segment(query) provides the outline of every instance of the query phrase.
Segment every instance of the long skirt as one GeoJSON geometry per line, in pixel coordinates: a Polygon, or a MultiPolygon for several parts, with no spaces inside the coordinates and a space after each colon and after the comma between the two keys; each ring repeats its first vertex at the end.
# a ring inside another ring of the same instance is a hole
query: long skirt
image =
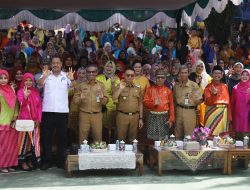
{"type": "Polygon", "coordinates": [[[164,139],[166,135],[169,135],[168,115],[168,112],[150,112],[148,113],[147,130],[147,138],[153,140],[160,140],[164,139]]]}
{"type": "Polygon", "coordinates": [[[19,165],[18,164],[18,134],[16,130],[12,128],[11,128],[7,131],[0,131],[0,168],[5,168],[15,166],[19,165]]]}
{"type": "Polygon", "coordinates": [[[34,131],[30,132],[19,132],[18,135],[18,155],[19,163],[21,163],[25,161],[30,161],[36,159],[37,164],[40,160],[40,128],[35,126],[34,131]]]}
{"type": "Polygon", "coordinates": [[[229,128],[228,121],[228,109],[226,105],[218,105],[216,106],[208,106],[206,107],[205,118],[205,126],[209,128],[210,128],[210,136],[217,136],[221,133],[226,132],[228,132],[228,126],[229,128]]]}

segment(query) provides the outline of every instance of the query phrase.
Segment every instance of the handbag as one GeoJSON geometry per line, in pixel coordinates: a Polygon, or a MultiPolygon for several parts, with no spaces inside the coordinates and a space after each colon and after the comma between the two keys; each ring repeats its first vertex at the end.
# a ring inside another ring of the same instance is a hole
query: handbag
{"type": "MultiPolygon", "coordinates": [[[[29,120],[17,119],[16,122],[15,127],[17,131],[23,132],[27,132],[32,131],[34,130],[34,126],[35,124],[33,120],[32,119],[29,120]]],[[[30,108],[28,104],[28,109],[30,117],[31,118],[33,117],[31,117],[30,108]]],[[[22,104],[21,102],[20,110],[18,115],[18,119],[19,117],[20,113],[22,105],[22,104]]]]}

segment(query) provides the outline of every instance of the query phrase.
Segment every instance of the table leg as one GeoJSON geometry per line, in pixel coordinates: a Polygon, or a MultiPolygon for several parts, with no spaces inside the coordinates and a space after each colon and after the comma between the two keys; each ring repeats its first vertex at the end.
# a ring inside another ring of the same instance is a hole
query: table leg
{"type": "Polygon", "coordinates": [[[66,161],[66,168],[68,177],[72,177],[71,166],[70,162],[67,160],[66,161]]]}
{"type": "Polygon", "coordinates": [[[139,166],[138,176],[142,176],[144,173],[144,168],[143,163],[140,163],[139,166]]]}
{"type": "Polygon", "coordinates": [[[246,155],[245,157],[244,162],[244,169],[248,169],[249,159],[246,155]]]}
{"type": "Polygon", "coordinates": [[[144,173],[144,169],[143,162],[144,164],[143,159],[143,154],[142,156],[138,156],[136,159],[136,163],[138,167],[138,176],[142,176],[144,173]]]}
{"type": "Polygon", "coordinates": [[[232,171],[232,156],[234,155],[229,152],[228,155],[228,163],[227,174],[230,175],[231,175],[232,171]]]}
{"type": "Polygon", "coordinates": [[[162,174],[162,157],[160,153],[158,153],[158,176],[161,176],[162,174]]]}
{"type": "Polygon", "coordinates": [[[228,174],[228,152],[224,152],[224,165],[223,172],[224,176],[226,174],[228,174]]]}
{"type": "Polygon", "coordinates": [[[154,168],[155,160],[156,156],[155,151],[153,148],[149,148],[149,164],[148,162],[150,169],[153,169],[154,168]]]}

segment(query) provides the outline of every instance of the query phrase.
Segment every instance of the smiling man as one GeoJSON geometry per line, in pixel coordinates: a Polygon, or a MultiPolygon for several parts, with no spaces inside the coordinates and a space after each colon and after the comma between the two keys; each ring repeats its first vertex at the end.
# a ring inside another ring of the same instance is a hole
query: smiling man
{"type": "Polygon", "coordinates": [[[72,69],[67,73],[62,72],[62,63],[60,58],[56,56],[53,56],[51,65],[52,69],[51,72],[46,64],[43,69],[43,73],[38,82],[38,87],[44,88],[44,95],[42,107],[42,115],[41,138],[41,144],[43,149],[42,156],[42,165],[41,169],[45,170],[51,166],[54,161],[52,155],[52,138],[55,130],[56,130],[57,144],[58,148],[56,164],[58,168],[63,168],[65,161],[65,152],[67,140],[67,128],[69,107],[68,106],[68,89],[74,79],[72,69]]]}
{"type": "Polygon", "coordinates": [[[119,87],[116,90],[113,95],[113,100],[116,101],[118,100],[117,111],[116,121],[117,127],[117,131],[118,139],[126,141],[128,139],[129,144],[130,142],[131,144],[133,140],[137,138],[137,134],[138,128],[142,128],[143,126],[143,100],[141,88],[133,83],[133,81],[135,77],[135,73],[133,69],[127,69],[125,72],[125,81],[121,82],[119,87]]]}
{"type": "Polygon", "coordinates": [[[211,83],[205,88],[204,93],[204,103],[206,104],[205,119],[205,126],[209,128],[210,128],[210,136],[217,136],[221,133],[226,132],[228,132],[229,128],[229,124],[231,120],[231,113],[229,109],[230,103],[229,94],[227,85],[221,82],[221,80],[223,76],[223,69],[219,66],[215,66],[213,69],[212,75],[213,79],[211,83]]]}
{"type": "Polygon", "coordinates": [[[79,105],[79,141],[80,145],[83,140],[87,140],[89,135],[90,130],[91,130],[94,143],[95,142],[101,142],[102,140],[102,105],[106,105],[108,101],[108,96],[107,96],[104,84],[101,82],[96,80],[96,75],[97,77],[98,71],[97,66],[93,64],[89,64],[86,69],[87,73],[87,81],[80,84],[73,98],[74,102],[79,105]]]}

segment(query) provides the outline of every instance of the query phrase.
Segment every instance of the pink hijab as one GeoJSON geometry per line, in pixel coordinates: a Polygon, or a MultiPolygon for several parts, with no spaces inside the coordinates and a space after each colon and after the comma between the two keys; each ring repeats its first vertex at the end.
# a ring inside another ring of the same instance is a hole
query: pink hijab
{"type": "MultiPolygon", "coordinates": [[[[33,74],[29,73],[25,73],[23,76],[20,86],[20,88],[24,88],[25,84],[25,82],[27,79],[31,79],[33,84],[34,84],[34,78],[33,74]]],[[[34,90],[35,89],[33,86],[28,89],[30,90],[34,90]]]]}
{"type": "MultiPolygon", "coordinates": [[[[14,90],[10,87],[11,86],[7,84],[5,85],[0,85],[0,92],[3,96],[5,100],[11,109],[14,109],[16,101],[16,96],[14,90]]],[[[8,79],[9,81],[9,75],[7,71],[5,70],[0,69],[0,76],[3,75],[5,75],[8,79]]]]}
{"type": "MultiPolygon", "coordinates": [[[[237,88],[238,90],[239,88],[239,91],[247,92],[246,91],[249,87],[250,89],[250,79],[246,82],[242,82],[242,81],[238,83],[237,88]]],[[[250,77],[250,70],[248,69],[244,69],[242,73],[241,72],[241,76],[244,72],[247,72],[249,75],[250,77]]]]}
{"type": "MultiPolygon", "coordinates": [[[[37,112],[37,107],[36,105],[38,104],[38,100],[41,100],[36,97],[40,97],[40,95],[38,91],[35,87],[32,86],[27,89],[31,91],[31,92],[29,96],[30,106],[31,104],[30,109],[30,111],[32,116],[36,116],[35,115],[37,112]]],[[[29,73],[25,73],[23,76],[19,91],[21,91],[23,93],[25,85],[25,81],[28,79],[31,79],[33,84],[34,84],[34,78],[33,74],[29,73]]]]}

